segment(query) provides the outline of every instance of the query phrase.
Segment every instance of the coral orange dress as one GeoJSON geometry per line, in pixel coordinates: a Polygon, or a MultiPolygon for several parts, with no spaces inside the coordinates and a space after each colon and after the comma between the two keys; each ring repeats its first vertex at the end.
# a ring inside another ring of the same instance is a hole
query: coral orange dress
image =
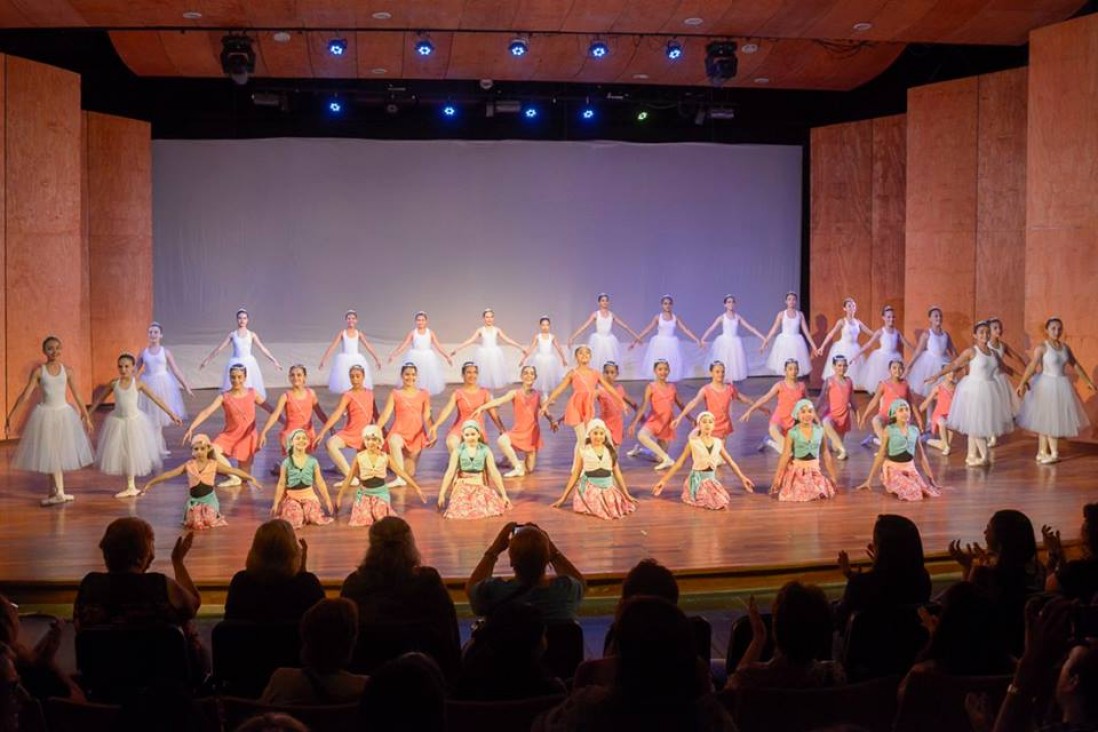
{"type": "Polygon", "coordinates": [[[369,389],[363,388],[359,390],[351,389],[343,394],[348,398],[346,422],[342,430],[336,433],[347,446],[359,450],[363,449],[362,428],[374,422],[375,410],[374,393],[369,389]]]}
{"type": "Polygon", "coordinates": [[[673,409],[677,395],[675,384],[667,383],[651,382],[650,409],[643,428],[648,430],[656,439],[670,441],[674,439],[675,431],[671,424],[673,417],[673,409]]]}
{"type": "Polygon", "coordinates": [[[796,421],[792,413],[794,405],[800,400],[806,398],[807,391],[804,383],[798,381],[792,387],[784,380],[779,383],[777,399],[777,404],[769,420],[771,424],[778,425],[783,432],[788,431],[796,421]]]}
{"type": "Polygon", "coordinates": [[[590,368],[583,370],[577,368],[572,371],[571,384],[573,392],[566,406],[564,417],[564,424],[571,426],[585,424],[595,417],[594,412],[595,390],[600,378],[599,373],[590,368]]]}
{"type": "Polygon", "coordinates": [[[722,440],[734,431],[729,415],[731,403],[738,395],[738,391],[734,385],[726,383],[723,389],[717,389],[710,383],[703,386],[700,390],[706,405],[706,410],[712,413],[715,418],[715,424],[713,432],[713,436],[722,440]]]}
{"type": "Polygon", "coordinates": [[[911,391],[908,383],[905,379],[895,383],[891,378],[886,381],[879,382],[883,389],[882,395],[879,406],[878,415],[881,419],[887,422],[889,418],[889,411],[892,404],[896,399],[902,399],[911,402],[911,391]]]}
{"type": "MultiPolygon", "coordinates": [[[[604,389],[600,387],[597,391],[596,397],[598,402],[600,417],[606,425],[614,445],[621,445],[624,438],[624,411],[622,405],[604,389]]],[[[622,385],[614,384],[615,393],[624,400],[626,393],[622,385]]]]}
{"type": "Polygon", "coordinates": [[[936,397],[935,406],[931,419],[931,431],[936,434],[939,430],[939,420],[948,418],[955,391],[955,385],[951,387],[947,386],[946,382],[941,382],[936,397]]]}
{"type": "Polygon", "coordinates": [[[226,457],[231,457],[243,462],[251,460],[257,448],[258,438],[256,431],[256,389],[248,388],[241,396],[233,396],[231,392],[224,392],[221,397],[225,418],[225,425],[223,430],[213,441],[222,451],[226,457]]]}
{"type": "Polygon", "coordinates": [[[426,389],[418,389],[410,395],[404,388],[392,391],[394,402],[394,418],[390,433],[400,435],[404,441],[404,451],[410,454],[419,453],[427,443],[427,437],[423,417],[425,406],[429,403],[430,395],[426,389]]]}
{"type": "Polygon", "coordinates": [[[535,389],[526,394],[519,390],[512,402],[514,409],[515,420],[511,429],[506,433],[509,437],[514,448],[523,452],[535,452],[541,449],[543,445],[538,419],[541,402],[541,394],[535,389]]]}
{"type": "Polygon", "coordinates": [[[284,428],[281,430],[279,442],[283,454],[286,455],[286,440],[290,434],[299,429],[304,430],[308,436],[309,440],[308,451],[312,451],[312,443],[316,436],[312,421],[312,414],[318,400],[314,391],[310,388],[306,388],[303,397],[295,397],[292,390],[286,392],[285,416],[286,420],[284,428]]]}
{"type": "Polygon", "coordinates": [[[486,434],[485,414],[483,412],[474,418],[472,414],[475,409],[485,404],[492,399],[491,392],[485,388],[480,388],[470,391],[460,387],[454,391],[456,411],[455,420],[447,434],[447,437],[455,436],[461,438],[461,427],[464,422],[472,419],[479,424],[482,434],[486,434]]]}
{"type": "Polygon", "coordinates": [[[850,406],[854,388],[854,381],[849,377],[845,377],[841,383],[835,375],[828,377],[824,387],[828,401],[828,416],[837,433],[844,436],[850,429],[852,425],[852,418],[850,406]]]}

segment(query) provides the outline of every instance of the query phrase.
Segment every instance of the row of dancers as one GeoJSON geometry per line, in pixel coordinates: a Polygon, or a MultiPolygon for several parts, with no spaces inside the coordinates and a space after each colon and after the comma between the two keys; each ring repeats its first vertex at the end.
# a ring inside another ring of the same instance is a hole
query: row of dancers
{"type": "MultiPolygon", "coordinates": [[[[348,368],[351,386],[330,416],[322,413],[314,391],[305,386],[305,367],[291,367],[291,387],[272,409],[255,389],[246,386],[247,367],[235,364],[230,371],[231,386],[196,417],[183,438],[190,441],[196,429],[219,408],[225,412],[225,430],[210,442],[217,461],[228,467],[228,456],[237,460],[244,475],[275,423],[284,422],[279,441],[283,446],[296,430],[303,430],[312,449],[324,443],[348,485],[359,479],[342,454],[343,449],[364,450],[363,428],[392,421],[386,444],[397,478],[385,487],[406,485],[422,450],[437,441],[437,428],[453,411],[458,415],[445,440],[452,456],[464,441],[462,425],[473,419],[483,439],[486,413],[502,432],[498,445],[513,467],[506,477],[519,477],[534,468],[541,443],[539,418],[547,418],[553,430],[559,424],[547,411],[568,387],[573,389],[562,420],[576,431],[577,457],[589,445],[588,426],[595,417],[596,403],[610,445],[622,445],[626,408],[637,412],[628,431],[658,459],[657,471],[674,467],[676,462],[666,452],[679,424],[703,401],[715,421],[714,433],[719,440],[731,433],[730,406],[733,398],[749,405],[741,421],[777,398],[770,422],[771,446],[797,463],[797,456],[831,454],[822,438],[829,439],[839,460],[847,457],[843,442],[855,413],[846,357],[832,357],[833,370],[809,419],[819,421],[809,432],[796,431],[806,393],[795,358],[785,362],[785,377],[753,403],[726,381],[724,364],[713,362],[710,381],[687,406],[679,399],[668,361],[658,361],[639,408],[616,382],[617,365],[606,364],[601,374],[591,367],[592,350],[584,345],[575,350],[576,365],[546,398],[536,387],[537,369],[529,365],[521,370],[522,387],[495,399],[478,381],[479,368],[470,362],[463,367],[464,384],[455,390],[435,422],[431,418],[429,395],[417,385],[418,369],[410,362],[401,369],[402,387],[392,391],[379,415],[359,365],[348,368]],[[516,416],[514,428],[506,431],[495,409],[512,402],[516,416]],[[261,432],[257,429],[256,406],[272,412],[261,432]],[[325,441],[325,437],[346,413],[346,425],[325,441]],[[313,414],[324,422],[319,433],[313,431],[313,414]]],[[[940,382],[932,390],[937,403],[932,424],[939,436],[930,444],[949,454],[951,429],[969,435],[969,466],[987,464],[987,440],[1013,429],[1011,394],[1004,388],[995,351],[988,346],[990,326],[979,322],[974,329],[974,345],[925,381],[940,382]],[[950,376],[968,366],[969,374],[955,384],[950,376]]],[[[86,426],[91,424],[70,372],[60,363],[61,341],[51,337],[42,344],[47,362],[34,371],[12,412],[39,386],[44,398],[32,413],[13,463],[15,467],[51,474],[51,491],[44,506],[72,500],[63,489],[63,472],[90,464],[93,454],[76,412],[65,401],[66,388],[71,390],[86,426]]],[[[1063,368],[1077,363],[1069,347],[1062,342],[1063,322],[1052,317],[1046,325],[1048,339],[1038,347],[1015,393],[1023,399],[1018,423],[1039,434],[1039,462],[1056,460],[1058,438],[1076,434],[1088,422],[1063,368]]],[[[109,386],[117,405],[100,432],[99,468],[109,474],[126,475],[127,487],[118,497],[137,495],[135,477],[159,470],[164,444],[159,432],[137,406],[138,396],[144,396],[173,423],[181,423],[181,416],[134,376],[136,358],[125,353],[118,359],[119,377],[109,386]]],[[[910,413],[911,386],[903,378],[904,364],[897,358],[858,420],[861,425],[876,407],[872,423],[882,450],[895,448],[900,439],[892,430],[898,421],[894,407],[902,403],[910,413]]],[[[788,501],[828,496],[828,491],[790,492],[788,501]]],[[[1094,386],[1084,369],[1076,369],[1093,390],[1094,386]]],[[[923,427],[915,411],[916,436],[923,427]]],[[[804,474],[818,480],[819,469],[804,474]]],[[[230,482],[244,477],[230,473],[230,482]]]]}

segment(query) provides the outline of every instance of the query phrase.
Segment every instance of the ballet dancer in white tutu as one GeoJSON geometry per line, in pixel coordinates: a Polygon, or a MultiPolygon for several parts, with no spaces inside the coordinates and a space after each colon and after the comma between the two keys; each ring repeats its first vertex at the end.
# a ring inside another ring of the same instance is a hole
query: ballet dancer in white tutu
{"type": "MultiPolygon", "coordinates": [[[[158,322],[152,322],[148,329],[148,344],[138,355],[135,372],[153,394],[160,398],[180,420],[186,419],[187,415],[180,389],[181,385],[189,396],[194,396],[193,391],[175,361],[169,349],[162,345],[163,328],[158,322]]],[[[172,423],[167,413],[142,393],[138,398],[138,405],[162,435],[162,428],[172,423]]],[[[169,454],[165,446],[165,455],[169,454]]]]}
{"type": "Polygon", "coordinates": [[[1085,368],[1078,363],[1070,347],[1062,341],[1064,325],[1059,317],[1047,319],[1045,326],[1047,339],[1034,349],[1033,358],[1025,370],[1017,390],[1017,396],[1023,397],[1018,418],[1019,425],[1038,434],[1037,462],[1046,465],[1059,461],[1058,442],[1060,438],[1076,437],[1090,422],[1072,382],[1065,374],[1065,366],[1070,365],[1092,392],[1097,388],[1085,368]]]}
{"type": "Polygon", "coordinates": [[[597,309],[568,339],[568,348],[571,350],[575,341],[590,325],[594,324],[595,328],[588,341],[592,356],[590,364],[600,374],[606,362],[621,363],[621,355],[620,342],[611,330],[616,325],[626,331],[634,340],[638,338],[637,332],[610,310],[610,297],[606,292],[597,294],[597,309]]]}
{"type": "Polygon", "coordinates": [[[530,344],[523,352],[520,362],[520,368],[533,353],[533,363],[537,376],[534,388],[541,393],[544,399],[560,383],[567,368],[567,357],[559,342],[551,332],[551,319],[547,316],[542,316],[539,320],[539,331],[534,337],[530,344]]]}
{"type": "Polygon", "coordinates": [[[472,361],[478,365],[480,385],[490,390],[502,388],[512,383],[511,372],[499,342],[522,351],[522,345],[509,337],[495,325],[495,313],[490,307],[482,311],[483,325],[477,328],[471,336],[451,351],[450,356],[454,356],[463,349],[479,340],[481,342],[472,361]]]}
{"type": "Polygon", "coordinates": [[[636,337],[629,349],[632,349],[641,344],[646,336],[655,329],[656,333],[649,342],[640,368],[644,372],[652,372],[656,364],[662,361],[667,363],[670,369],[669,382],[674,383],[688,376],[692,366],[684,359],[680,340],[675,333],[677,327],[700,347],[702,342],[673,311],[673,298],[666,294],[661,298],[661,310],[636,337]]]}
{"type": "Polygon", "coordinates": [[[134,476],[143,476],[160,470],[165,447],[161,432],[138,406],[139,396],[143,396],[166,415],[170,423],[177,425],[183,424],[180,416],[145,384],[135,379],[136,359],[131,353],[123,353],[116,359],[119,376],[102,390],[89,409],[92,414],[105,400],[109,393],[113,395],[115,408],[102,424],[97,445],[97,461],[100,471],[109,475],[123,475],[126,479],[126,488],[115,495],[116,499],[136,497],[139,493],[134,476]]]}
{"type": "MultiPolygon", "coordinates": [[[[997,317],[985,319],[989,326],[989,335],[988,346],[999,356],[998,367],[996,377],[1003,385],[1010,394],[1012,411],[1016,417],[1020,408],[1020,402],[1009,377],[1025,370],[1027,363],[1026,359],[1002,339],[1003,331],[1003,325],[1001,319],[997,317]],[[1020,367],[1017,372],[1011,365],[1012,361],[1020,367]]],[[[995,447],[997,440],[993,437],[989,441],[989,447],[995,447]]]]}
{"type": "Polygon", "coordinates": [[[834,339],[835,341],[827,352],[822,378],[826,382],[835,372],[835,357],[841,355],[845,360],[847,378],[851,379],[856,389],[860,383],[865,361],[854,360],[860,349],[859,338],[863,333],[872,337],[873,331],[856,317],[857,305],[853,298],[848,297],[843,300],[843,316],[838,319],[832,328],[815,350],[815,356],[823,356],[823,349],[834,339]]]}
{"type": "Polygon", "coordinates": [[[896,360],[904,363],[900,350],[901,344],[910,351],[913,347],[895,325],[895,312],[891,305],[886,305],[882,310],[883,324],[861,348],[853,358],[859,358],[872,349],[874,345],[879,345],[866,359],[861,374],[862,383],[856,383],[856,387],[873,393],[880,382],[888,380],[890,376],[890,364],[896,360]]]}
{"type": "Polygon", "coordinates": [[[957,384],[947,420],[948,427],[967,436],[968,440],[966,463],[969,467],[989,466],[988,438],[1009,433],[1014,427],[1010,395],[996,376],[998,356],[988,345],[990,328],[984,320],[974,324],[974,345],[966,349],[940,372],[933,374],[926,379],[927,384],[936,381],[950,371],[956,372],[968,366],[970,372],[957,384]]]}
{"type": "Polygon", "coordinates": [[[428,327],[428,317],[424,311],[417,311],[414,316],[415,326],[389,356],[388,362],[392,363],[398,356],[407,350],[406,362],[416,366],[416,382],[421,389],[425,389],[430,395],[440,394],[445,388],[446,382],[441,361],[445,360],[447,365],[452,365],[452,360],[443,349],[437,337],[428,327]]]}
{"type": "Polygon", "coordinates": [[[5,436],[11,433],[11,420],[37,386],[42,390],[42,401],[34,407],[22,432],[20,441],[11,463],[15,469],[48,474],[51,480],[49,495],[40,502],[43,507],[73,501],[74,497],[64,492],[63,472],[80,469],[94,461],[93,451],[86,432],[91,430],[91,420],[77,389],[74,374],[60,362],[62,347],[60,339],[50,335],[43,341],[42,350],[46,357],[46,362],[33,370],[23,391],[16,400],[5,421],[5,436]],[[66,402],[66,389],[71,393],[75,407],[66,402]]]}
{"type": "Polygon", "coordinates": [[[708,329],[701,336],[699,345],[704,348],[707,337],[719,327],[721,332],[712,343],[708,358],[710,364],[718,362],[724,365],[726,372],[725,376],[729,382],[741,381],[749,376],[746,354],[739,332],[740,326],[762,340],[766,337],[736,312],[736,298],[729,293],[723,300],[725,311],[715,319],[708,329]]]}
{"type": "Polygon", "coordinates": [[[798,307],[798,295],[790,290],[785,297],[786,308],[776,315],[773,325],[760,347],[760,353],[765,351],[773,338],[774,344],[767,358],[766,367],[779,376],[785,374],[785,364],[790,359],[797,360],[800,377],[809,376],[811,369],[810,352],[816,350],[816,346],[809,331],[805,317],[798,307]],[[801,338],[802,333],[805,340],[801,338]]]}
{"type": "Polygon", "coordinates": [[[236,312],[237,328],[228,334],[225,338],[199,365],[199,369],[204,369],[208,363],[231,343],[233,353],[226,364],[221,391],[229,391],[232,387],[230,380],[230,370],[234,365],[239,364],[245,367],[247,378],[243,388],[253,388],[262,399],[266,399],[264,380],[257,361],[252,354],[253,345],[274,364],[277,370],[282,371],[282,367],[278,361],[260,340],[259,335],[248,329],[249,319],[248,311],[242,308],[236,312]]]}
{"type": "Polygon", "coordinates": [[[949,334],[942,328],[943,314],[941,308],[933,305],[928,311],[928,328],[919,336],[905,369],[913,393],[926,397],[935,384],[925,382],[928,376],[939,372],[956,357],[956,352],[949,334]]]}
{"type": "Polygon", "coordinates": [[[345,327],[333,340],[321,358],[318,368],[322,370],[330,357],[339,348],[333,359],[328,382],[328,390],[334,393],[341,394],[350,389],[349,370],[351,366],[357,364],[363,367],[365,375],[363,384],[367,388],[373,389],[372,373],[366,359],[358,350],[360,343],[373,359],[379,372],[382,366],[379,357],[365,336],[358,328],[358,313],[352,309],[345,312],[345,327]]]}

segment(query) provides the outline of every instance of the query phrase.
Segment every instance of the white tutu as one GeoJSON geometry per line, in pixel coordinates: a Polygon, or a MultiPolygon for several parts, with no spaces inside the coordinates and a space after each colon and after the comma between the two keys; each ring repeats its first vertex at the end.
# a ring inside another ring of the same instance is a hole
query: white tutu
{"type": "Polygon", "coordinates": [[[680,340],[676,336],[662,335],[657,333],[649,341],[642,366],[642,371],[646,378],[653,374],[656,361],[665,359],[670,367],[669,382],[676,382],[685,377],[684,368],[685,363],[683,358],[680,340]]]}
{"type": "Polygon", "coordinates": [[[926,379],[941,371],[946,366],[952,362],[949,356],[944,354],[938,355],[924,349],[912,364],[906,377],[912,391],[921,396],[926,396],[938,381],[926,383],[926,379]]]}
{"type": "Polygon", "coordinates": [[[51,473],[76,470],[94,462],[93,450],[76,411],[66,403],[53,405],[40,404],[35,406],[28,419],[12,461],[12,466],[17,469],[42,473],[51,473]]]}
{"type": "Polygon", "coordinates": [[[373,389],[372,373],[365,355],[360,353],[337,353],[333,358],[329,375],[328,386],[330,392],[341,394],[351,389],[349,374],[350,367],[357,364],[364,368],[364,376],[363,387],[373,389]]]}
{"type": "Polygon", "coordinates": [[[1037,374],[1030,379],[1030,390],[1023,399],[1017,419],[1020,426],[1036,433],[1057,438],[1074,437],[1091,424],[1082,403],[1070,380],[1063,376],[1051,376],[1044,374],[1037,374]]]}
{"type": "Polygon", "coordinates": [[[558,354],[552,353],[535,353],[530,361],[537,371],[537,378],[535,384],[535,389],[543,393],[549,393],[559,385],[563,379],[564,369],[558,354]]]}
{"type": "Polygon", "coordinates": [[[226,363],[223,380],[222,391],[229,391],[231,387],[229,373],[232,366],[240,364],[246,368],[246,376],[245,387],[255,389],[262,399],[266,399],[266,393],[263,376],[259,368],[259,364],[253,355],[244,355],[232,358],[226,363]]]}
{"type": "Polygon", "coordinates": [[[612,334],[605,334],[593,332],[587,341],[593,355],[589,365],[601,374],[604,364],[609,361],[617,362],[620,371],[622,365],[620,343],[617,337],[612,334]]]}
{"type": "Polygon", "coordinates": [[[477,365],[479,374],[477,383],[486,388],[492,390],[502,388],[512,383],[514,379],[509,377],[508,369],[504,353],[500,346],[480,345],[473,360],[477,365]]]}
{"type": "Polygon", "coordinates": [[[710,364],[715,361],[720,361],[725,365],[725,380],[731,382],[746,379],[748,375],[748,366],[746,354],[742,339],[738,336],[720,334],[712,343],[709,354],[709,359],[705,366],[707,371],[710,364]]]}
{"type": "Polygon", "coordinates": [[[861,371],[862,382],[855,381],[856,386],[869,392],[874,392],[881,381],[887,381],[890,377],[890,362],[897,360],[902,361],[902,357],[898,351],[879,348],[872,351],[866,358],[864,366],[861,371]]]}
{"type": "Polygon", "coordinates": [[[804,377],[811,373],[811,361],[807,344],[800,333],[783,333],[776,336],[766,361],[766,367],[779,376],[785,374],[785,362],[789,359],[795,359],[799,365],[799,376],[804,377]]]}
{"type": "Polygon", "coordinates": [[[834,375],[833,358],[839,355],[845,356],[848,364],[847,375],[857,387],[862,384],[866,364],[862,359],[855,360],[854,356],[859,352],[861,346],[856,342],[837,340],[830,347],[826,355],[822,376],[824,380],[834,375]]]}
{"type": "Polygon", "coordinates": [[[1018,397],[1016,392],[1007,375],[1000,370],[996,375],[996,379],[1000,384],[1002,388],[1008,395],[1012,415],[1017,416],[1021,407],[1021,402],[1018,397]]]}
{"type": "Polygon", "coordinates": [[[988,379],[974,377],[970,374],[960,380],[956,388],[947,421],[948,426],[966,435],[983,438],[1002,435],[1011,432],[1014,427],[1010,398],[1001,382],[994,378],[988,379]]]}
{"type": "Polygon", "coordinates": [[[413,348],[407,351],[406,360],[414,364],[417,369],[417,387],[428,391],[432,396],[444,392],[446,382],[441,359],[433,349],[419,349],[413,348]]]}
{"type": "Polygon", "coordinates": [[[112,475],[142,476],[160,470],[162,464],[161,453],[167,449],[160,433],[145,414],[139,410],[127,416],[121,415],[116,411],[105,419],[100,431],[97,448],[97,463],[102,472],[112,475]]]}
{"type": "MultiPolygon", "coordinates": [[[[145,373],[142,377],[142,382],[182,420],[187,417],[179,383],[173,375],[165,371],[161,373],[145,373]]],[[[141,394],[138,401],[139,408],[147,415],[154,427],[164,427],[172,424],[171,417],[145,396],[141,394]]]]}

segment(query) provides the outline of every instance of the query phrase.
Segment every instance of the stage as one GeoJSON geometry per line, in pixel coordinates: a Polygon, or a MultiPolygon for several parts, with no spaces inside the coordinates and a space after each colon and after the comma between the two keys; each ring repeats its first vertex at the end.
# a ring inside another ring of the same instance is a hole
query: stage
{"type": "MultiPolygon", "coordinates": [[[[921,529],[927,556],[942,560],[949,540],[980,541],[988,517],[999,508],[1016,508],[1029,515],[1038,531],[1042,523],[1060,528],[1066,540],[1076,540],[1084,502],[1098,500],[1094,479],[1098,450],[1093,446],[1063,443],[1061,463],[1049,466],[1035,464],[1036,438],[1020,431],[999,442],[990,468],[965,468],[964,437],[958,437],[949,458],[931,449],[931,463],[944,490],[941,498],[905,504],[885,494],[879,484],[870,492],[851,492],[867,473],[874,453],[857,445],[865,433],[847,435],[848,461],[839,464],[839,493],[835,500],[800,504],[779,503],[766,495],[779,456],[755,450],[766,429],[766,416],[760,413],[727,440],[727,450],[759,487],[754,495],[745,495],[728,469],[721,472],[733,495],[731,510],[715,512],[689,507],[678,499],[684,468],[658,499],[650,494],[657,477],[651,462],[622,456],[621,465],[631,492],[640,499],[636,513],[620,521],[606,522],[549,507],[558,498],[569,473],[574,434],[566,427],[554,435],[545,429],[546,444],[534,474],[505,482],[515,506],[506,518],[462,522],[442,519],[434,502],[447,460],[442,442],[424,454],[417,473],[430,502],[421,505],[409,489],[394,490],[394,507],[412,526],[425,564],[436,566],[458,598],[465,579],[505,521],[536,522],[590,579],[594,597],[615,595],[623,574],[641,558],[654,557],[677,572],[687,593],[710,594],[745,588],[773,588],[790,578],[838,579],[834,559],[841,548],[861,560],[877,514],[898,513],[911,517],[921,529]]],[[[76,496],[75,503],[45,509],[37,504],[47,491],[47,476],[10,471],[14,441],[0,447],[5,489],[0,497],[0,588],[20,603],[69,603],[83,574],[103,567],[97,543],[109,520],[137,514],[156,528],[156,570],[170,572],[169,553],[179,532],[186,489],[183,478],[156,487],[143,499],[113,499],[125,481],[87,469],[66,475],[66,491],[76,496]]],[[[229,526],[198,533],[187,564],[207,603],[219,603],[233,573],[242,568],[255,527],[269,516],[276,478],[268,470],[281,458],[273,440],[256,459],[255,472],[264,481],[263,490],[217,491],[229,526]]],[[[347,505],[335,525],[304,528],[299,534],[309,542],[308,567],[335,591],[365,552],[368,529],[348,527],[347,505]]],[[[184,427],[166,429],[172,453],[165,466],[175,466],[189,456],[179,444],[184,427]]],[[[749,395],[761,394],[773,380],[754,377],[740,386],[749,395]]],[[[192,416],[216,394],[206,389],[186,401],[192,416]]],[[[703,381],[679,383],[685,402],[703,381]]],[[[200,429],[215,435],[221,424],[220,412],[200,429]]],[[[331,409],[337,400],[325,390],[317,389],[324,408],[331,409]]],[[[955,571],[951,562],[930,562],[933,573],[955,571]]],[[[642,383],[626,383],[627,391],[639,401],[642,383]]],[[[683,427],[672,451],[676,458],[686,434],[683,427]]],[[[510,406],[500,411],[506,425],[512,420],[510,406]]],[[[450,392],[433,400],[435,414],[450,392]]],[[[389,386],[376,391],[381,404],[389,386]]],[[[327,455],[321,455],[321,466],[331,467],[327,455]]],[[[94,417],[98,426],[106,413],[104,409],[94,417]]],[[[510,571],[503,559],[498,571],[510,571]]],[[[744,408],[733,408],[737,421],[744,408]]],[[[493,446],[496,429],[488,427],[493,446]]],[[[329,484],[338,478],[326,471],[329,484]]],[[[867,398],[858,394],[859,408],[867,398]]]]}

